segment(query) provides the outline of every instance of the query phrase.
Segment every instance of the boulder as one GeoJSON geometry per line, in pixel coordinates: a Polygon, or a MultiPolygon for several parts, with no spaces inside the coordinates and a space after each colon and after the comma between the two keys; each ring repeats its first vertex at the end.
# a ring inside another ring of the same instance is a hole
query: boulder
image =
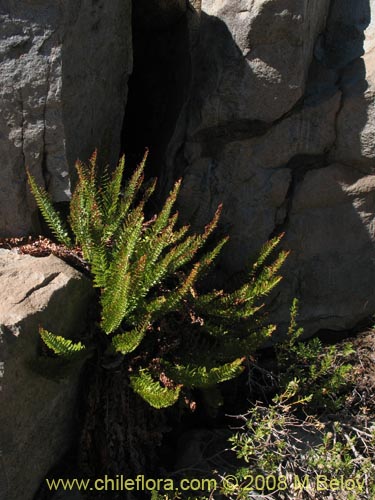
{"type": "Polygon", "coordinates": [[[302,299],[300,303],[299,320],[305,327],[306,332],[310,333],[320,329],[341,330],[348,330],[375,311],[374,285],[375,281],[375,257],[374,253],[375,174],[364,175],[359,171],[342,164],[333,164],[326,167],[308,171],[301,182],[297,184],[288,218],[288,227],[284,244],[293,250],[284,269],[285,280],[284,303],[285,316],[287,312],[287,305],[297,293],[302,299]]]}
{"type": "Polygon", "coordinates": [[[342,83],[343,93],[343,100],[341,109],[337,119],[337,140],[332,155],[332,159],[360,169],[365,173],[374,172],[375,166],[375,62],[374,58],[375,52],[375,27],[370,27],[366,32],[367,40],[365,44],[366,52],[363,57],[354,61],[344,70],[342,83]]]}
{"type": "Polygon", "coordinates": [[[246,119],[273,122],[289,111],[303,95],[313,52],[315,40],[324,27],[329,7],[329,0],[317,2],[284,0],[258,0],[251,2],[240,0],[201,0],[201,43],[205,45],[203,51],[201,46],[193,56],[198,57],[198,71],[207,70],[205,79],[195,83],[202,85],[201,94],[203,108],[201,128],[232,120],[246,119]]]}
{"type": "Polygon", "coordinates": [[[60,367],[58,360],[47,358],[43,354],[38,332],[39,325],[55,333],[74,338],[87,327],[86,314],[92,291],[90,280],[54,256],[37,258],[26,255],[18,255],[8,250],[0,250],[0,359],[2,364],[0,420],[0,441],[2,476],[0,491],[0,500],[32,500],[37,489],[51,467],[60,460],[71,444],[74,433],[74,412],[83,361],[60,367]]]}
{"type": "Polygon", "coordinates": [[[120,139],[127,94],[127,81],[132,69],[131,15],[131,0],[115,0],[111,2],[84,0],[79,2],[72,0],[61,2],[18,0],[0,2],[0,150],[2,161],[0,197],[0,236],[22,236],[38,228],[35,204],[27,188],[25,167],[28,166],[40,184],[44,184],[55,202],[67,201],[70,196],[73,165],[77,158],[86,161],[96,147],[111,165],[117,161],[120,150],[120,139]]]}
{"type": "Polygon", "coordinates": [[[185,99],[165,153],[162,180],[166,193],[175,178],[184,177],[179,208],[182,217],[199,230],[209,221],[220,201],[224,204],[221,222],[222,232],[230,234],[230,242],[224,250],[220,266],[220,282],[236,282],[244,273],[264,242],[279,231],[287,232],[282,245],[292,251],[283,272],[285,276],[275,308],[274,319],[287,322],[291,297],[299,297],[302,309],[300,318],[307,335],[326,328],[337,330],[351,327],[372,314],[375,308],[374,285],[375,280],[374,215],[375,126],[374,33],[375,0],[334,0],[317,2],[281,0],[202,0],[200,12],[189,11],[191,76],[185,99]]]}

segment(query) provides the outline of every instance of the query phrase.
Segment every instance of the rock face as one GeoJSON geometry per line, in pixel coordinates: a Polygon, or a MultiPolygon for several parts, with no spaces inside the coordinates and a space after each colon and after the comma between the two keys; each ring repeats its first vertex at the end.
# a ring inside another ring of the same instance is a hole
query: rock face
{"type": "Polygon", "coordinates": [[[69,199],[71,166],[77,157],[86,159],[96,145],[112,164],[118,155],[120,135],[131,163],[142,155],[145,146],[150,148],[149,174],[159,176],[161,189],[166,194],[177,177],[185,178],[180,200],[180,214],[198,230],[211,218],[218,204],[223,201],[222,230],[232,237],[221,258],[221,281],[237,280],[268,237],[285,230],[283,245],[292,251],[284,270],[285,278],[276,309],[276,320],[286,321],[292,296],[301,299],[300,319],[309,334],[323,328],[342,329],[350,327],[375,311],[375,261],[374,246],[375,106],[374,39],[375,0],[144,0],[134,1],[133,24],[134,37],[131,41],[130,0],[63,2],[0,1],[0,93],[1,97],[0,136],[3,176],[0,191],[0,236],[21,235],[38,226],[35,207],[26,187],[24,165],[28,165],[39,182],[45,184],[56,202],[69,199]],[[132,68],[132,42],[134,46],[134,73],[129,83],[129,101],[123,125],[128,76],[132,68]]]}
{"type": "Polygon", "coordinates": [[[70,195],[71,181],[71,170],[77,158],[86,161],[96,147],[110,163],[116,162],[119,154],[121,131],[127,95],[127,80],[132,68],[131,29],[131,0],[115,0],[110,2],[85,0],[81,1],[70,0],[62,2],[19,0],[5,0],[0,2],[0,140],[1,164],[0,213],[0,236],[13,236],[24,235],[38,228],[35,206],[26,186],[25,166],[28,166],[40,183],[45,185],[56,202],[67,201],[70,195]]]}
{"type": "Polygon", "coordinates": [[[179,111],[179,117],[165,153],[163,182],[167,190],[175,178],[182,176],[184,180],[180,203],[181,214],[197,228],[207,223],[219,203],[223,201],[222,230],[232,236],[222,258],[223,278],[237,279],[268,238],[281,231],[287,232],[282,244],[292,252],[283,271],[285,278],[277,306],[276,320],[286,321],[292,296],[300,299],[300,320],[308,334],[323,328],[338,330],[351,327],[375,311],[375,217],[375,115],[374,28],[375,0],[327,0],[294,2],[290,0],[201,0],[187,15],[189,34],[190,81],[186,88],[186,97],[179,111]]]}
{"type": "Polygon", "coordinates": [[[38,325],[42,326],[57,334],[67,336],[78,335],[85,327],[86,311],[92,292],[90,281],[59,259],[53,256],[42,258],[20,255],[0,249],[0,359],[3,372],[1,377],[0,438],[1,461],[0,476],[0,500],[32,500],[36,490],[51,467],[60,459],[70,445],[73,434],[74,409],[76,401],[81,363],[69,365],[63,370],[47,376],[48,370],[53,370],[57,360],[41,356],[41,347],[38,334],[38,325]]]}

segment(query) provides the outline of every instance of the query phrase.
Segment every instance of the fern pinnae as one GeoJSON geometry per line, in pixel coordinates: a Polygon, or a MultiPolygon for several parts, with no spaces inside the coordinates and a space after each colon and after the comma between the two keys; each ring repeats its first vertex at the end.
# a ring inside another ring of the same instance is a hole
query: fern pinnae
{"type": "Polygon", "coordinates": [[[247,336],[240,338],[234,338],[229,336],[223,340],[221,347],[221,351],[218,355],[218,359],[226,360],[236,356],[249,355],[261,347],[272,335],[276,329],[275,325],[271,324],[257,330],[248,332],[247,336]]]}
{"type": "Polygon", "coordinates": [[[205,227],[204,234],[203,232],[202,239],[204,241],[206,241],[209,236],[210,236],[217,226],[220,218],[223,206],[223,204],[219,204],[218,208],[216,210],[213,218],[205,227]]]}
{"type": "Polygon", "coordinates": [[[194,285],[198,277],[200,267],[200,263],[196,263],[193,267],[189,274],[183,281],[180,287],[170,292],[167,297],[165,302],[161,308],[160,312],[172,311],[186,296],[190,291],[194,285]]]}
{"type": "Polygon", "coordinates": [[[185,225],[181,227],[178,230],[174,231],[171,237],[171,244],[174,245],[175,245],[181,241],[186,235],[186,234],[190,228],[190,225],[185,225]]]}
{"type": "Polygon", "coordinates": [[[221,338],[229,333],[230,329],[222,324],[223,323],[217,324],[214,322],[210,321],[210,319],[205,318],[203,326],[203,328],[210,336],[214,337],[221,338]]]}
{"type": "Polygon", "coordinates": [[[267,259],[279,244],[284,236],[285,233],[281,233],[281,234],[271,239],[263,245],[259,253],[259,255],[256,261],[252,266],[251,277],[259,269],[262,267],[267,259]]]}
{"type": "Polygon", "coordinates": [[[127,185],[123,194],[123,199],[120,205],[118,216],[122,219],[126,216],[138,193],[142,184],[144,177],[144,171],[145,165],[148,155],[148,150],[146,150],[145,154],[141,162],[132,175],[127,185]]]}
{"type": "Polygon", "coordinates": [[[107,283],[107,287],[103,291],[101,297],[102,315],[101,326],[105,333],[109,334],[115,331],[119,327],[127,313],[128,310],[129,294],[131,279],[130,273],[126,272],[124,273],[121,267],[119,267],[116,277],[111,276],[107,283]]]}
{"type": "Polygon", "coordinates": [[[89,164],[91,168],[90,170],[95,174],[95,170],[97,165],[98,152],[97,148],[95,148],[89,159],[89,164]]]}
{"type": "Polygon", "coordinates": [[[168,225],[162,233],[153,238],[149,238],[148,240],[143,239],[143,244],[141,243],[138,249],[139,254],[148,254],[147,264],[145,268],[145,282],[149,281],[151,286],[152,281],[155,285],[158,280],[157,278],[155,279],[154,271],[155,267],[163,252],[169,246],[171,241],[171,237],[173,233],[173,228],[177,219],[176,214],[170,218],[168,225]]]}
{"type": "Polygon", "coordinates": [[[237,377],[244,370],[243,363],[246,358],[238,358],[231,362],[216,366],[210,369],[206,366],[186,365],[179,365],[169,366],[166,371],[167,375],[176,382],[190,388],[206,388],[231,379],[237,377]]]}
{"type": "Polygon", "coordinates": [[[125,155],[122,155],[119,162],[112,175],[112,177],[107,186],[106,191],[108,196],[109,208],[113,207],[114,212],[117,206],[121,192],[121,185],[123,177],[125,166],[125,155]]]}
{"type": "Polygon", "coordinates": [[[154,380],[148,370],[142,369],[136,374],[130,376],[130,384],[134,391],[154,408],[159,409],[171,406],[178,400],[180,392],[181,386],[179,386],[172,388],[162,387],[159,382],[154,380]]]}
{"type": "Polygon", "coordinates": [[[30,188],[36,201],[38,207],[51,230],[60,243],[64,244],[68,248],[72,247],[72,242],[69,236],[67,228],[54,208],[47,192],[43,188],[38,186],[34,178],[27,168],[27,175],[30,188]]]}
{"type": "Polygon", "coordinates": [[[201,274],[211,266],[213,262],[220,253],[225,244],[229,241],[229,237],[224,237],[211,251],[207,253],[200,259],[201,267],[200,274],[201,274]]]}
{"type": "MultiPolygon", "coordinates": [[[[178,251],[176,251],[176,258],[171,263],[169,270],[170,273],[174,273],[184,265],[192,260],[198,251],[203,245],[217,224],[221,211],[222,206],[220,204],[212,220],[206,227],[203,235],[193,235],[189,236],[178,245],[178,251]]],[[[200,261],[201,265],[200,274],[204,272],[208,268],[219,253],[226,242],[228,238],[223,238],[210,253],[209,251],[200,261]]],[[[182,228],[182,234],[184,237],[190,226],[185,226],[182,228]]]]}
{"type": "Polygon", "coordinates": [[[152,234],[156,235],[165,228],[168,223],[170,216],[172,210],[177,198],[178,193],[180,189],[182,180],[180,178],[175,184],[162,208],[155,221],[152,227],[152,234]]]}
{"type": "Polygon", "coordinates": [[[71,340],[54,334],[42,328],[39,328],[39,332],[40,336],[47,347],[51,349],[53,352],[59,356],[68,358],[73,356],[79,353],[85,349],[85,346],[81,342],[75,343],[71,340]]]}
{"type": "MultiPolygon", "coordinates": [[[[137,235],[137,247],[142,244],[142,239],[141,235],[143,231],[144,215],[143,211],[144,207],[144,200],[141,200],[137,206],[133,210],[129,211],[124,219],[113,235],[113,254],[114,258],[123,246],[130,248],[135,234],[137,235]]],[[[132,254],[135,249],[132,245],[132,254]]]]}
{"type": "Polygon", "coordinates": [[[177,250],[175,246],[174,248],[170,249],[163,258],[158,260],[158,262],[154,262],[152,267],[145,268],[144,282],[146,287],[150,289],[161,282],[165,276],[170,274],[169,268],[170,264],[176,257],[177,250]]]}
{"type": "Polygon", "coordinates": [[[132,352],[137,349],[140,344],[145,336],[146,332],[150,325],[150,315],[146,315],[145,319],[142,319],[137,327],[132,330],[116,335],[112,338],[112,344],[116,351],[124,355],[128,354],[132,352]]]}
{"type": "Polygon", "coordinates": [[[157,184],[157,179],[155,178],[153,179],[152,179],[147,187],[144,192],[142,196],[144,203],[146,203],[155,191],[157,184]]]}
{"type": "Polygon", "coordinates": [[[143,255],[138,261],[134,263],[132,271],[132,278],[130,287],[129,302],[129,306],[128,313],[130,314],[139,307],[140,303],[147,294],[149,290],[147,283],[145,286],[145,270],[147,262],[147,255],[143,255]]]}
{"type": "Polygon", "coordinates": [[[141,235],[143,218],[143,213],[134,211],[130,217],[132,223],[125,228],[121,246],[116,253],[109,269],[109,277],[107,281],[107,285],[102,292],[101,301],[103,314],[102,321],[102,327],[107,334],[111,333],[119,326],[126,315],[129,311],[129,303],[132,278],[130,270],[131,260],[133,253],[141,235]]]}
{"type": "Polygon", "coordinates": [[[91,255],[91,266],[90,270],[93,277],[93,283],[94,287],[99,288],[105,288],[107,285],[107,281],[110,274],[109,267],[109,259],[106,247],[104,245],[100,245],[92,248],[91,255]]]}
{"type": "MultiPolygon", "coordinates": [[[[201,278],[203,274],[207,271],[221,250],[228,240],[226,236],[209,252],[205,254],[200,258],[198,262],[196,275],[195,275],[193,284],[201,278]]],[[[191,260],[193,256],[199,249],[199,247],[194,250],[193,255],[189,255],[189,260],[191,260]]],[[[183,263],[184,259],[178,263],[180,264],[183,263]]]]}
{"type": "MultiPolygon", "coordinates": [[[[103,213],[106,229],[120,223],[118,215],[120,204],[121,185],[125,164],[125,156],[122,156],[111,177],[107,173],[107,178],[105,182],[101,182],[101,196],[103,211],[103,213]]],[[[108,239],[112,234],[108,234],[103,237],[104,240],[108,239]]]]}
{"type": "Polygon", "coordinates": [[[219,298],[223,296],[224,293],[223,290],[214,290],[205,294],[199,295],[194,299],[194,305],[196,309],[197,307],[198,312],[203,312],[205,311],[210,312],[209,307],[215,307],[218,302],[219,298]]]}
{"type": "Polygon", "coordinates": [[[281,276],[276,274],[279,270],[285,261],[286,257],[288,256],[288,252],[281,252],[276,259],[271,265],[263,267],[261,271],[255,281],[254,286],[254,293],[259,297],[263,297],[269,294],[279,283],[282,279],[281,276]]]}
{"type": "Polygon", "coordinates": [[[73,192],[70,204],[70,209],[69,222],[76,239],[76,242],[81,244],[85,241],[87,233],[88,223],[87,215],[85,210],[82,198],[82,189],[79,183],[73,192]]]}
{"type": "Polygon", "coordinates": [[[174,259],[171,262],[168,269],[169,273],[174,273],[182,267],[187,263],[190,262],[197,253],[201,246],[200,242],[199,235],[190,235],[184,240],[175,247],[174,259]]]}
{"type": "Polygon", "coordinates": [[[83,163],[79,160],[78,159],[75,163],[75,167],[78,177],[78,185],[82,186],[89,182],[89,178],[87,169],[83,163]]]}
{"type": "Polygon", "coordinates": [[[90,166],[86,166],[77,160],[76,164],[76,168],[78,175],[78,183],[72,197],[70,208],[70,212],[69,221],[77,242],[82,246],[84,257],[91,264],[93,247],[100,244],[103,225],[102,215],[100,207],[100,196],[97,189],[95,178],[95,166],[96,156],[94,155],[90,161],[90,166]]]}
{"type": "Polygon", "coordinates": [[[146,303],[143,302],[143,306],[147,312],[153,315],[153,320],[155,320],[167,313],[176,310],[180,304],[192,289],[198,276],[199,268],[199,263],[196,263],[193,267],[188,276],[184,278],[181,285],[167,294],[156,298],[146,303]]]}

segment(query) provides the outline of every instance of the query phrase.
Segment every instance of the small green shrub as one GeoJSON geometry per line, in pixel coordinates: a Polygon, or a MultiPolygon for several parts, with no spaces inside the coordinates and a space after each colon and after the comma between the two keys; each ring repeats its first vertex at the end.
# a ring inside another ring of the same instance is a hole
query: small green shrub
{"type": "MultiPolygon", "coordinates": [[[[202,234],[190,234],[188,225],[177,228],[178,212],[172,213],[182,180],[176,182],[160,212],[148,221],[143,208],[155,189],[155,182],[144,188],[143,175],[147,153],[122,190],[122,182],[125,163],[123,157],[111,176],[106,169],[102,175],[98,174],[96,153],[87,166],[77,161],[78,183],[71,198],[68,225],[59,216],[46,193],[28,172],[29,185],[41,212],[57,239],[68,248],[81,250],[91,273],[93,284],[100,292],[100,329],[108,336],[108,353],[120,353],[128,365],[129,380],[133,390],[155,408],[170,406],[178,400],[182,389],[201,388],[209,391],[222,382],[234,378],[243,371],[245,357],[275,330],[275,325],[265,325],[262,313],[264,297],[270,293],[281,279],[278,272],[287,255],[283,250],[273,259],[271,255],[279,243],[281,236],[273,239],[264,246],[246,281],[242,286],[230,293],[219,290],[199,294],[196,284],[207,271],[227,241],[225,237],[204,254],[202,250],[217,225],[221,210],[220,206],[202,234]]],[[[83,346],[41,329],[42,340],[57,354],[70,356],[82,350],[83,346]]]]}
{"type": "Polygon", "coordinates": [[[246,462],[247,466],[240,467],[235,475],[235,480],[222,477],[222,492],[231,500],[238,500],[259,498],[292,500],[317,500],[333,498],[330,485],[334,483],[335,498],[349,500],[375,498],[375,426],[359,429],[347,423],[327,420],[309,411],[310,397],[298,397],[300,386],[298,381],[292,381],[285,392],[277,396],[271,405],[256,404],[246,415],[240,416],[245,422],[242,431],[237,433],[230,439],[232,446],[238,457],[246,462]],[[339,488],[336,482],[340,478],[353,480],[357,486],[350,491],[339,488]],[[251,487],[256,477],[264,480],[257,482],[258,488],[251,487]],[[267,487],[267,478],[278,478],[271,483],[271,488],[267,487]]]}
{"type": "Polygon", "coordinates": [[[334,498],[347,500],[375,498],[375,427],[369,423],[353,425],[353,416],[346,415],[345,400],[350,383],[350,374],[353,368],[348,359],[354,352],[350,343],[339,346],[324,346],[317,338],[306,342],[298,341],[303,331],[296,323],[297,304],[294,300],[288,338],[276,348],[278,366],[275,370],[279,386],[278,394],[269,402],[255,402],[247,413],[237,417],[242,423],[239,431],[230,438],[232,449],[245,465],[240,467],[234,476],[222,477],[222,492],[231,500],[266,498],[272,500],[316,500],[332,498],[331,480],[336,487],[337,477],[356,481],[355,491],[334,490],[334,498]],[[275,480],[266,482],[267,477],[275,480]],[[257,476],[260,480],[254,481],[257,476]]]}
{"type": "Polygon", "coordinates": [[[352,366],[347,360],[354,351],[350,343],[344,343],[339,350],[335,345],[324,346],[319,338],[315,338],[303,342],[299,340],[304,330],[297,327],[296,319],[298,302],[294,300],[291,310],[291,320],[287,339],[275,347],[279,374],[279,384],[281,391],[285,389],[291,380],[296,379],[300,382],[298,394],[302,397],[308,395],[312,397],[308,407],[314,411],[335,410],[342,406],[345,392],[352,366]]]}

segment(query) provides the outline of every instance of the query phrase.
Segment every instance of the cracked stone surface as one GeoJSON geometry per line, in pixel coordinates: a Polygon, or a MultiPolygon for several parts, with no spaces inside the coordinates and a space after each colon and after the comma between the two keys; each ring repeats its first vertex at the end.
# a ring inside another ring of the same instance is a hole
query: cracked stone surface
{"type": "Polygon", "coordinates": [[[0,236],[22,236],[38,229],[35,205],[27,188],[25,166],[28,166],[40,184],[45,186],[55,202],[68,201],[71,189],[72,169],[77,158],[86,161],[96,147],[111,164],[117,161],[120,145],[120,138],[127,93],[127,79],[132,70],[131,13],[131,0],[116,0],[110,3],[100,0],[93,2],[88,0],[59,2],[20,0],[8,0],[0,2],[0,144],[2,179],[0,190],[0,236]]]}
{"type": "Polygon", "coordinates": [[[38,330],[39,325],[53,332],[67,337],[76,336],[85,329],[86,312],[92,293],[92,288],[89,280],[59,259],[53,256],[38,258],[26,255],[18,255],[8,250],[0,250],[0,358],[5,371],[0,379],[1,391],[0,436],[1,464],[0,500],[32,500],[37,489],[51,467],[58,462],[69,447],[74,435],[74,414],[82,362],[70,364],[64,367],[57,365],[58,360],[42,357],[38,330]]]}
{"type": "Polygon", "coordinates": [[[184,177],[180,202],[181,216],[200,229],[210,220],[217,205],[223,201],[222,228],[231,238],[221,261],[222,281],[240,276],[266,239],[281,230],[287,232],[283,245],[292,251],[284,271],[285,277],[275,310],[275,320],[287,321],[289,300],[294,296],[300,298],[302,323],[308,335],[324,328],[338,330],[351,327],[375,311],[374,191],[375,157],[375,110],[374,37],[375,0],[331,0],[318,2],[282,0],[201,0],[201,11],[189,11],[191,78],[175,129],[165,154],[163,182],[168,190],[173,178],[184,177]]]}

